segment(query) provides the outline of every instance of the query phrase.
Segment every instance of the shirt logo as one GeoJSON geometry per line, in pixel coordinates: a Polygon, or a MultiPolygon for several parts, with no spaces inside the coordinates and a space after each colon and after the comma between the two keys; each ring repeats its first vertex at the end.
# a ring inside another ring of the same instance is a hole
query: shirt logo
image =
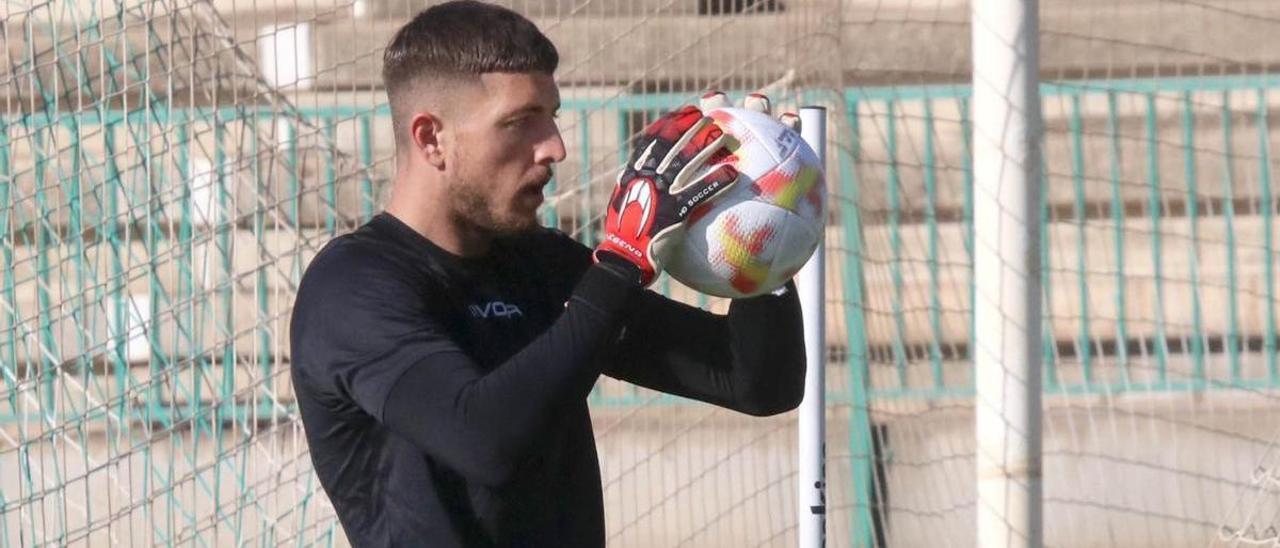
{"type": "Polygon", "coordinates": [[[493,318],[504,318],[523,317],[523,313],[517,305],[498,301],[492,301],[482,305],[478,304],[469,305],[469,310],[473,317],[484,319],[493,318]]]}

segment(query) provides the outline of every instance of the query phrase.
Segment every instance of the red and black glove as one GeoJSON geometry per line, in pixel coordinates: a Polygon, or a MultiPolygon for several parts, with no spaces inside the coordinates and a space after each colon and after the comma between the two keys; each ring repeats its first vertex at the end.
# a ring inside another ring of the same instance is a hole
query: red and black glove
{"type": "Polygon", "coordinates": [[[729,163],[730,153],[724,146],[726,138],[718,127],[696,107],[687,106],[664,116],[645,128],[620,176],[609,202],[604,228],[605,236],[593,255],[598,263],[605,252],[618,256],[640,268],[642,284],[649,286],[661,271],[661,262],[683,238],[684,222],[692,213],[729,189],[738,179],[738,171],[729,163]]]}

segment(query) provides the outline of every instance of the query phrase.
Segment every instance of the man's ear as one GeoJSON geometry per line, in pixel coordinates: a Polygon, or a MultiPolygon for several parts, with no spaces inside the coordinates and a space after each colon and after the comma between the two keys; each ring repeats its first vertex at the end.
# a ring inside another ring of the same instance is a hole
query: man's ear
{"type": "Polygon", "coordinates": [[[417,112],[409,121],[408,128],[413,146],[413,153],[416,154],[428,163],[438,168],[443,168],[446,157],[442,147],[442,137],[443,125],[440,117],[430,112],[417,112]]]}

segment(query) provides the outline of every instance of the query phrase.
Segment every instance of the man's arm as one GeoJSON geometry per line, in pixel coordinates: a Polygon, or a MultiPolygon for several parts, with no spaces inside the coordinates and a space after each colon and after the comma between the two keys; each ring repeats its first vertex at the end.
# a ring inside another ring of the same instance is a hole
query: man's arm
{"type": "MultiPolygon", "coordinates": [[[[626,333],[606,374],[654,389],[697,399],[755,415],[769,415],[795,408],[803,397],[805,361],[801,312],[793,284],[788,283],[784,293],[732,301],[728,316],[718,316],[650,294],[638,299],[635,314],[629,316],[626,333]]],[[[699,102],[703,111],[732,106],[723,92],[710,92],[699,102]]],[[[768,97],[751,93],[744,102],[744,108],[769,115],[771,110],[768,97]]],[[[780,117],[780,122],[799,132],[799,118],[790,112],[780,117]]]]}
{"type": "Polygon", "coordinates": [[[637,292],[638,276],[607,265],[592,266],[581,278],[559,319],[525,348],[489,372],[482,371],[429,316],[409,284],[395,279],[394,273],[368,267],[374,257],[353,257],[356,268],[328,268],[328,280],[310,286],[305,279],[293,323],[295,367],[328,405],[340,408],[354,402],[364,413],[412,442],[427,454],[475,483],[493,486],[506,484],[565,405],[583,401],[600,373],[597,355],[606,342],[616,337],[622,310],[637,292]]]}
{"type": "Polygon", "coordinates": [[[635,299],[621,338],[604,370],[607,375],[653,389],[695,399],[756,416],[776,414],[795,408],[803,398],[805,367],[805,356],[801,310],[793,284],[788,282],[782,295],[769,295],[732,301],[727,315],[717,315],[647,292],[635,299]]]}
{"type": "Polygon", "coordinates": [[[388,395],[382,419],[387,426],[474,481],[488,485],[504,485],[565,406],[583,401],[600,373],[595,357],[605,342],[617,332],[619,314],[636,284],[597,265],[585,274],[559,319],[543,334],[492,371],[484,375],[462,351],[436,355],[406,372],[388,395]]]}
{"type": "MultiPolygon", "coordinates": [[[[805,356],[801,310],[794,284],[789,282],[779,294],[731,301],[728,315],[718,315],[674,301],[652,292],[640,292],[628,305],[621,336],[603,355],[605,375],[649,388],[706,402],[753,415],[771,415],[795,408],[803,397],[805,366],[805,356]]],[[[558,234],[550,245],[558,251],[555,260],[573,270],[587,268],[591,263],[591,249],[563,234],[558,234]]]]}

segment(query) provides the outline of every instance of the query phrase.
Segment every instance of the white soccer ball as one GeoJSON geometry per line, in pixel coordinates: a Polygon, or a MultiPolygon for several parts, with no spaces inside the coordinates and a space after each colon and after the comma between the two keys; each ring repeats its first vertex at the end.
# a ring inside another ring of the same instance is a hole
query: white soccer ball
{"type": "Polygon", "coordinates": [[[821,240],[826,214],[826,191],[822,166],[817,155],[799,134],[766,114],[739,108],[720,108],[706,112],[730,138],[728,146],[740,175],[736,185],[709,205],[694,212],[686,222],[687,232],[681,245],[676,246],[664,262],[666,272],[684,285],[710,295],[733,298],[756,296],[773,291],[792,278],[812,255],[821,240]]]}

